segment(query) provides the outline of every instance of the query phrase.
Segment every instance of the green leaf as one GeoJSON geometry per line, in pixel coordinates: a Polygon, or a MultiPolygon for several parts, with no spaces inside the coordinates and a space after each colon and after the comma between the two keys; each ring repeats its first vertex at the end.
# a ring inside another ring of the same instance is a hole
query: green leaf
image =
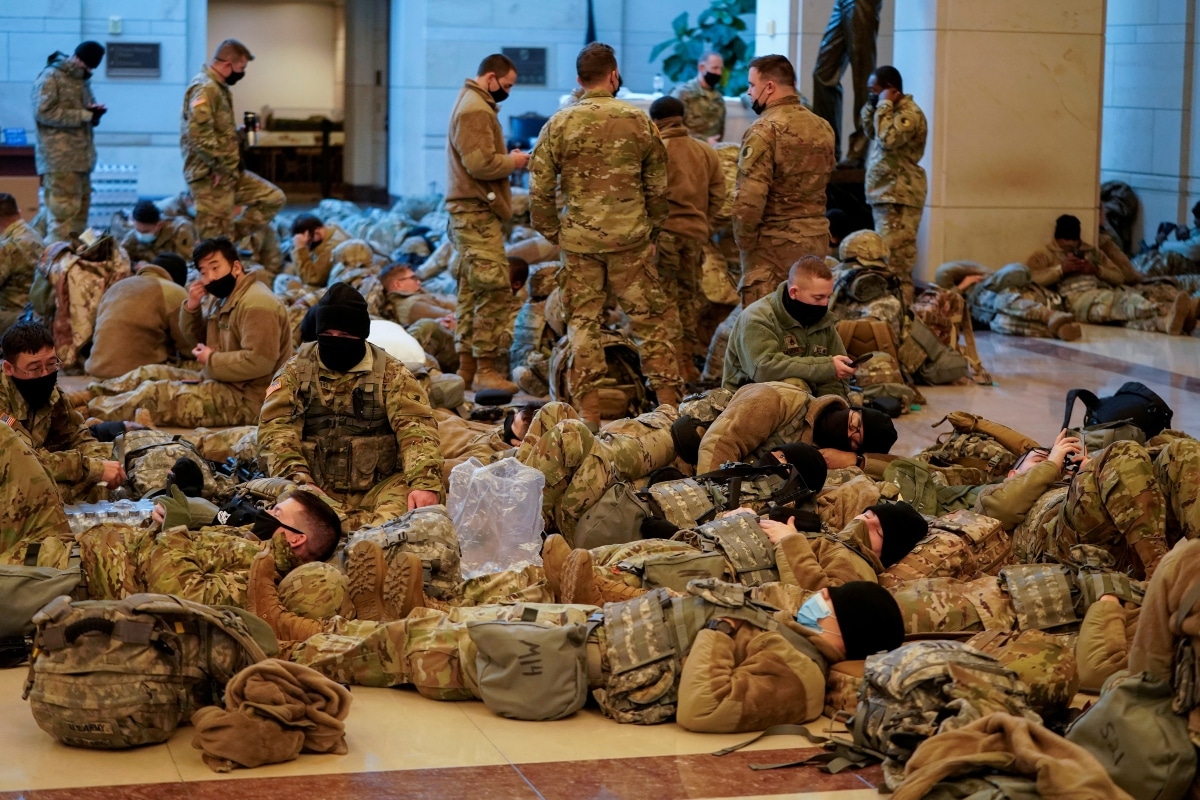
{"type": "Polygon", "coordinates": [[[657,57],[668,47],[677,43],[673,40],[668,40],[655,45],[649,56],[649,61],[652,62],[656,61],[657,57]]]}
{"type": "Polygon", "coordinates": [[[672,21],[672,27],[676,37],[681,38],[685,37],[689,33],[688,24],[688,12],[683,12],[672,21]]]}
{"type": "Polygon", "coordinates": [[[693,70],[695,62],[691,59],[687,59],[676,53],[664,60],[663,65],[663,73],[673,81],[678,82],[684,80],[689,77],[693,70]]]}

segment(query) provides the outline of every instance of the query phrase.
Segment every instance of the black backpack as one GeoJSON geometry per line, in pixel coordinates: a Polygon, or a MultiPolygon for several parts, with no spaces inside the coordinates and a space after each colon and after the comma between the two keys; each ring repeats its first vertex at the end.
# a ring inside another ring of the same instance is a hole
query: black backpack
{"type": "Polygon", "coordinates": [[[1127,382],[1112,396],[1099,398],[1091,391],[1084,389],[1072,389],[1067,394],[1062,428],[1070,427],[1070,421],[1076,398],[1081,399],[1087,409],[1084,421],[1085,427],[1121,421],[1128,421],[1145,432],[1147,438],[1151,438],[1170,426],[1174,412],[1161,397],[1140,382],[1127,382]]]}

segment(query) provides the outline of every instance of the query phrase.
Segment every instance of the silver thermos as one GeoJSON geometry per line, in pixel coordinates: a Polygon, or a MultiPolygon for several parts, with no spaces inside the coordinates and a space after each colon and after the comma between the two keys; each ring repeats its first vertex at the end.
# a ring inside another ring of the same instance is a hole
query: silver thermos
{"type": "Polygon", "coordinates": [[[259,119],[257,114],[253,112],[247,111],[244,114],[244,122],[246,145],[250,147],[256,147],[259,128],[259,119]]]}

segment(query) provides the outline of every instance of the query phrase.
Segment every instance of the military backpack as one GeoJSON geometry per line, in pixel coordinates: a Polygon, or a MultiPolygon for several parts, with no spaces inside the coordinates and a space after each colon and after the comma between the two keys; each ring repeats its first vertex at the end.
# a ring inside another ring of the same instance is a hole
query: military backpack
{"type": "MultiPolygon", "coordinates": [[[[198,707],[220,704],[225,685],[240,669],[267,658],[249,625],[261,625],[234,608],[208,606],[168,595],[136,594],[122,600],[71,602],[67,596],[57,598],[35,614],[34,655],[24,692],[39,727],[66,745],[100,749],[122,749],[165,741],[198,707]]],[[[273,636],[264,639],[273,645],[273,636]]]]}
{"type": "MultiPolygon", "coordinates": [[[[599,387],[602,418],[609,419],[635,417],[655,407],[646,388],[637,349],[632,341],[617,331],[601,328],[600,341],[608,370],[599,387]]],[[[568,401],[576,395],[573,385],[573,350],[565,338],[557,343],[551,356],[550,375],[550,395],[553,400],[568,401]]]]}
{"type": "Polygon", "coordinates": [[[450,600],[457,596],[457,588],[462,581],[460,566],[461,560],[461,548],[453,522],[442,504],[413,509],[379,527],[363,528],[353,534],[347,544],[347,550],[363,538],[377,542],[386,551],[394,546],[418,556],[423,564],[425,592],[435,599],[450,600]]]}
{"type": "Polygon", "coordinates": [[[211,463],[201,455],[194,445],[181,437],[160,431],[146,429],[129,431],[117,436],[113,445],[113,458],[123,465],[128,476],[126,484],[137,499],[167,486],[168,474],[178,459],[186,458],[197,464],[203,475],[203,497],[209,500],[226,496],[231,492],[235,481],[232,477],[217,472],[211,463]]]}
{"type": "Polygon", "coordinates": [[[937,442],[919,453],[915,457],[937,467],[961,466],[981,470],[988,481],[1004,478],[1016,463],[1018,456],[990,435],[979,432],[965,433],[954,431],[939,435],[937,442]]]}

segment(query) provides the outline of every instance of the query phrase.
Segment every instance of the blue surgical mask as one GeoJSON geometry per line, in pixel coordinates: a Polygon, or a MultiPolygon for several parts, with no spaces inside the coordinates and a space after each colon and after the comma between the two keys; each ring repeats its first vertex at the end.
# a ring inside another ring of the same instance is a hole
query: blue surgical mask
{"type": "Polygon", "coordinates": [[[156,238],[156,234],[153,232],[146,233],[134,230],[135,238],[141,243],[146,244],[152,244],[156,238]]]}
{"type": "Polygon", "coordinates": [[[833,612],[828,602],[821,593],[816,593],[804,602],[796,614],[795,618],[797,623],[816,632],[824,632],[819,622],[825,618],[832,616],[833,612]]]}

